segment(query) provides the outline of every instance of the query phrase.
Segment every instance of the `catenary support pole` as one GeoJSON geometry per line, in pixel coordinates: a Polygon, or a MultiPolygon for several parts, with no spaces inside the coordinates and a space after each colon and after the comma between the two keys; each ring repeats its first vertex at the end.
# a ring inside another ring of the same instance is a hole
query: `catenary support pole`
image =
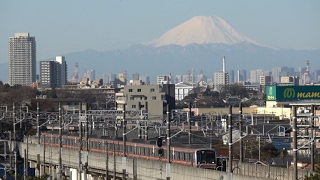
{"type": "Polygon", "coordinates": [[[122,120],[123,124],[122,122],[123,128],[123,150],[122,165],[122,180],[125,180],[126,178],[126,121],[127,123],[126,118],[126,111],[125,113],[126,109],[126,105],[124,103],[123,108],[123,112],[122,116],[123,116],[122,120]]]}
{"type": "Polygon", "coordinates": [[[82,135],[83,132],[82,127],[83,126],[81,121],[80,119],[79,126],[79,160],[78,175],[78,179],[81,180],[82,166],[82,150],[83,146],[82,135]]]}
{"type": "Polygon", "coordinates": [[[314,105],[311,105],[311,173],[315,172],[314,171],[314,167],[315,161],[314,163],[315,157],[314,159],[315,154],[314,139],[315,135],[314,137],[314,115],[315,111],[314,110],[314,105]]]}
{"type": "Polygon", "coordinates": [[[108,168],[109,170],[108,165],[108,157],[109,159],[108,152],[108,142],[106,141],[104,142],[106,154],[106,169],[105,174],[106,172],[106,176],[105,180],[108,180],[108,175],[109,177],[108,172],[108,168]]]}
{"type": "Polygon", "coordinates": [[[228,125],[229,141],[229,156],[228,171],[230,173],[232,173],[232,164],[233,160],[232,155],[232,106],[229,106],[228,121],[228,125]]]}
{"type": "Polygon", "coordinates": [[[37,170],[38,174],[37,172],[38,177],[42,176],[40,174],[40,124],[39,120],[40,122],[39,117],[39,102],[37,102],[37,117],[36,115],[37,119],[36,117],[37,125],[37,170]]]}
{"type": "Polygon", "coordinates": [[[168,103],[167,105],[167,122],[166,120],[167,126],[167,133],[166,131],[167,135],[167,161],[168,159],[166,166],[166,174],[167,178],[165,179],[170,180],[170,153],[171,155],[170,150],[170,108],[168,103]]]}
{"type": "Polygon", "coordinates": [[[240,148],[240,158],[239,160],[241,164],[243,161],[243,148],[242,133],[242,103],[239,103],[239,128],[240,138],[239,142],[240,148]]]}
{"type": "Polygon", "coordinates": [[[13,149],[14,153],[14,166],[15,178],[19,178],[17,176],[17,152],[16,154],[17,149],[16,146],[17,148],[16,141],[16,124],[15,109],[15,105],[13,102],[13,131],[14,129],[13,137],[14,145],[13,149]]]}
{"type": "Polygon", "coordinates": [[[189,139],[188,140],[189,146],[191,146],[191,101],[188,106],[188,123],[189,131],[188,135],[189,139]]]}
{"type": "Polygon", "coordinates": [[[297,145],[297,116],[296,118],[297,114],[296,106],[293,106],[292,108],[293,120],[292,118],[293,128],[292,127],[293,135],[293,151],[294,167],[294,172],[293,177],[294,175],[294,180],[298,180],[297,165],[298,152],[297,145]]]}
{"type": "Polygon", "coordinates": [[[62,180],[62,124],[61,109],[61,103],[59,103],[59,168],[58,166],[59,177],[58,175],[59,179],[57,180],[62,180]]]}

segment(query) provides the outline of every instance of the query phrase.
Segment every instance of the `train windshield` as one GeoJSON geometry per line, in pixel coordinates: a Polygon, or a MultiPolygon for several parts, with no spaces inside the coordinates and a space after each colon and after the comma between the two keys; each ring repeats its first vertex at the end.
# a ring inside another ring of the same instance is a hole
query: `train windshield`
{"type": "Polygon", "coordinates": [[[211,150],[201,150],[197,151],[197,164],[211,164],[216,163],[215,160],[215,151],[211,150]]]}

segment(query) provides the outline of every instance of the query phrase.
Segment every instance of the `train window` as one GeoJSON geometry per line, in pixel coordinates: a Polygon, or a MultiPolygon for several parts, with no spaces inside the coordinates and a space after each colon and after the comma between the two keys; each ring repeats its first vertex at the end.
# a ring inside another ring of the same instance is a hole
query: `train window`
{"type": "Polygon", "coordinates": [[[190,161],[190,157],[189,159],[190,153],[183,153],[185,154],[184,157],[185,155],[185,160],[188,161],[190,161]]]}
{"type": "Polygon", "coordinates": [[[145,152],[146,148],[142,147],[142,155],[145,155],[145,152]]]}

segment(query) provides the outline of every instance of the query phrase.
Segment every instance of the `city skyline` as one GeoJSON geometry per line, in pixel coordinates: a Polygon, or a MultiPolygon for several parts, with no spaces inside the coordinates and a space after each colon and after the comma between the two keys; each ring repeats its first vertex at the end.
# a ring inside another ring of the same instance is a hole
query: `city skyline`
{"type": "MultiPolygon", "coordinates": [[[[320,49],[319,36],[317,36],[320,26],[316,18],[320,16],[320,12],[316,10],[320,3],[317,1],[309,1],[305,3],[298,1],[276,1],[260,2],[244,1],[236,5],[232,2],[208,1],[202,1],[202,3],[191,1],[182,1],[172,2],[166,1],[157,2],[139,1],[135,2],[125,1],[115,1],[109,2],[99,1],[95,3],[89,2],[84,2],[76,3],[78,8],[74,8],[75,1],[57,3],[57,1],[53,2],[45,3],[41,1],[25,2],[10,2],[2,3],[0,14],[3,17],[11,17],[9,18],[1,18],[0,23],[4,25],[0,37],[0,41],[3,47],[6,47],[7,39],[15,32],[28,32],[37,37],[38,50],[37,55],[37,60],[42,60],[57,56],[62,54],[89,49],[94,49],[100,51],[125,48],[137,43],[147,42],[159,37],[171,28],[195,16],[219,16],[238,30],[248,36],[258,41],[273,46],[282,48],[305,49],[320,49]],[[33,9],[37,9],[27,14],[22,14],[26,8],[33,9]],[[59,13],[46,13],[57,9],[59,9],[59,13]],[[29,22],[24,20],[29,18],[29,22]],[[15,13],[11,13],[14,9],[15,13]]],[[[0,51],[0,63],[8,61],[7,49],[3,48],[0,51]]]]}

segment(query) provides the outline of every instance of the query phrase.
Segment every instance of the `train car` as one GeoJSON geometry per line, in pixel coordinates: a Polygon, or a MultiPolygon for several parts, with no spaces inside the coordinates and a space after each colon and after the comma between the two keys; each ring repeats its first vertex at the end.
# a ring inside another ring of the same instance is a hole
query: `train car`
{"type": "MultiPolygon", "coordinates": [[[[170,148],[170,162],[173,163],[187,165],[202,168],[218,170],[222,171],[226,171],[226,163],[228,156],[228,150],[226,149],[195,148],[171,145],[170,148]]],[[[123,157],[124,151],[123,142],[122,140],[103,138],[94,137],[90,137],[87,142],[84,137],[80,142],[79,136],[70,134],[68,135],[62,135],[62,147],[67,148],[75,149],[79,150],[80,145],[84,151],[88,147],[88,151],[104,153],[115,154],[123,157]]],[[[167,162],[168,158],[167,147],[165,146],[158,147],[156,141],[126,141],[126,146],[125,155],[128,157],[146,159],[167,162]]],[[[51,146],[60,146],[59,135],[54,133],[42,133],[42,143],[51,146]]]]}

